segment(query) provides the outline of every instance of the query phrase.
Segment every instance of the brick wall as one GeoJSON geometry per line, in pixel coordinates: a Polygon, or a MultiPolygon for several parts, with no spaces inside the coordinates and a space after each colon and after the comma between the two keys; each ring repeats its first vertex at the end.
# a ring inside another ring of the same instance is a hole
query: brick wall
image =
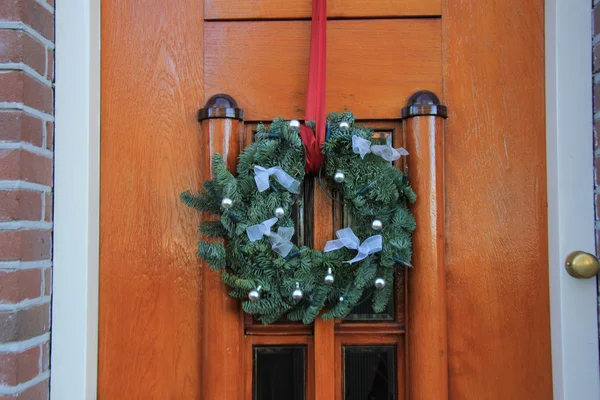
{"type": "Polygon", "coordinates": [[[52,231],[53,135],[54,0],[0,0],[0,400],[17,399],[37,400],[49,398],[49,362],[52,231]]]}

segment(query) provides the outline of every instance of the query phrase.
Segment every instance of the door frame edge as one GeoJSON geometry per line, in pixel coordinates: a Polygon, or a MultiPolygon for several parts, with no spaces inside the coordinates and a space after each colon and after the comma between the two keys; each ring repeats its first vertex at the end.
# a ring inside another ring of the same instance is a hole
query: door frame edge
{"type": "Polygon", "coordinates": [[[548,257],[553,385],[554,399],[600,399],[598,351],[598,324],[596,279],[576,280],[565,272],[564,261],[568,253],[575,250],[582,250],[595,254],[595,231],[593,173],[592,40],[592,2],[563,0],[545,0],[544,18],[545,36],[546,142],[548,218],[548,257]]]}
{"type": "Polygon", "coordinates": [[[98,282],[99,260],[100,136],[100,0],[62,0],[57,2],[55,10],[56,43],[55,72],[55,147],[53,260],[52,299],[51,364],[51,380],[50,397],[54,399],[70,400],[81,399],[91,400],[97,398],[98,344],[98,282]]]}

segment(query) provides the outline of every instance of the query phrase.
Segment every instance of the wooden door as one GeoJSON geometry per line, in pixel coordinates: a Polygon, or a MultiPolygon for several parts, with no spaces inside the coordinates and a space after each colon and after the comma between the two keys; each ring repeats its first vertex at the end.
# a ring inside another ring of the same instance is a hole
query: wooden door
{"type": "MultiPolygon", "coordinates": [[[[392,394],[398,399],[549,399],[552,388],[548,299],[543,57],[543,1],[511,1],[483,3],[475,0],[330,1],[328,31],[328,110],[349,110],[408,147],[411,177],[427,196],[420,198],[416,243],[414,271],[396,279],[397,303],[391,321],[380,323],[315,322],[314,326],[260,327],[245,319],[236,302],[228,298],[217,276],[204,268],[194,255],[199,217],[179,203],[178,192],[200,186],[202,177],[207,177],[209,153],[227,147],[232,163],[252,124],[278,116],[302,120],[307,78],[310,0],[233,2],[176,0],[149,5],[141,2],[107,0],[102,3],[102,79],[99,394],[100,399],[251,399],[257,378],[254,369],[261,349],[278,347],[295,360],[303,357],[305,399],[345,399],[345,359],[365,357],[357,347],[375,348],[389,362],[394,362],[392,394]],[[423,88],[438,94],[451,111],[444,133],[434,117],[401,122],[400,113],[410,95],[423,88]],[[200,129],[195,113],[215,93],[231,94],[245,112],[245,121],[224,125],[209,121],[200,129]],[[225,128],[230,134],[228,144],[222,140],[225,128]]],[[[314,233],[314,247],[322,246],[335,229],[335,210],[318,191],[313,192],[321,223],[314,233]]]]}

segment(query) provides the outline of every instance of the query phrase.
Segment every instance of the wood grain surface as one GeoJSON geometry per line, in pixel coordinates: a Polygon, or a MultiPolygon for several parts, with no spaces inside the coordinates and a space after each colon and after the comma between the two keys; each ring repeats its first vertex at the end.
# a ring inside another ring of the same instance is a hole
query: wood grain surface
{"type": "MultiPolygon", "coordinates": [[[[407,98],[417,90],[426,89],[440,93],[442,85],[441,50],[441,21],[437,19],[401,19],[397,20],[368,20],[332,21],[328,23],[327,84],[327,111],[352,110],[359,119],[396,119],[407,98]]],[[[223,92],[232,95],[244,109],[246,121],[268,121],[277,116],[289,119],[303,119],[304,113],[308,68],[310,21],[272,21],[268,22],[206,22],[205,27],[205,94],[209,96],[223,92]]]]}
{"type": "Polygon", "coordinates": [[[198,214],[181,203],[178,196],[183,190],[200,187],[200,139],[196,111],[203,105],[202,34],[202,4],[195,1],[156,2],[150,7],[142,1],[102,0],[101,180],[99,361],[98,396],[99,400],[136,399],[199,399],[201,363],[201,269],[195,254],[198,214]]]}
{"type": "Polygon", "coordinates": [[[415,267],[407,271],[408,279],[408,312],[407,321],[409,364],[409,399],[431,399],[442,400],[448,398],[447,319],[446,275],[445,252],[444,167],[443,136],[444,118],[429,116],[419,116],[404,120],[404,130],[406,137],[406,147],[409,153],[407,158],[410,182],[417,196],[417,201],[413,207],[417,228],[413,237],[413,252],[412,263],[415,267]]]}
{"type": "MultiPolygon", "coordinates": [[[[310,18],[312,0],[289,0],[285,1],[273,0],[249,0],[239,1],[232,4],[230,0],[205,0],[205,18],[209,20],[218,19],[289,19],[310,18]]],[[[350,17],[354,18],[365,17],[389,17],[412,16],[441,16],[441,0],[370,0],[366,2],[362,0],[329,0],[327,4],[328,17],[350,17]]]]}
{"type": "Polygon", "coordinates": [[[487,2],[468,0],[447,0],[445,4],[443,19],[444,53],[444,97],[450,113],[446,131],[446,222],[447,244],[450,386],[450,399],[552,399],[547,241],[544,72],[544,4],[543,0],[487,2]]]}
{"type": "MultiPolygon", "coordinates": [[[[202,322],[204,337],[202,344],[202,361],[203,365],[200,398],[235,399],[242,393],[244,381],[240,377],[244,376],[244,356],[251,357],[243,351],[243,341],[244,334],[242,310],[239,301],[229,296],[227,286],[221,281],[220,274],[210,270],[208,264],[201,261],[203,291],[202,302],[196,306],[202,309],[202,322]]],[[[220,153],[227,164],[229,171],[234,173],[243,138],[243,123],[237,120],[226,118],[205,119],[202,123],[200,153],[201,164],[200,168],[202,180],[212,179],[212,157],[214,153],[220,153]]]]}

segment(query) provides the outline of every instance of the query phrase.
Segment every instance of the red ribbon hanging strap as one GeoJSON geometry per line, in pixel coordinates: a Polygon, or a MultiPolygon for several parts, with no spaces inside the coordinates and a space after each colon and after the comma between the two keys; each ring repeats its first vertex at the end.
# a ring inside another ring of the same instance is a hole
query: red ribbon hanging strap
{"type": "Polygon", "coordinates": [[[306,147],[306,173],[317,174],[323,160],[323,156],[321,152],[321,146],[324,142],[326,138],[326,26],[327,19],[326,6],[326,0],[313,0],[311,31],[310,55],[308,85],[305,115],[305,121],[315,120],[315,131],[305,126],[301,126],[300,132],[304,146],[306,147]]]}

